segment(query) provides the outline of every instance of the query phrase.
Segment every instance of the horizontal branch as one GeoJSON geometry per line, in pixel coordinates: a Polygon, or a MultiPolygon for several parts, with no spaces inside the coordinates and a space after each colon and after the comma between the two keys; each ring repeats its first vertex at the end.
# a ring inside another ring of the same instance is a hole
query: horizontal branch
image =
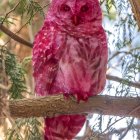
{"type": "Polygon", "coordinates": [[[19,100],[14,100],[10,101],[9,106],[11,117],[16,117],[20,118],[27,117],[46,117],[44,116],[51,117],[56,115],[69,114],[79,114],[92,113],[96,113],[104,115],[124,116],[128,117],[128,116],[140,118],[140,105],[139,98],[120,97],[106,96],[95,96],[91,98],[86,102],[82,102],[78,103],[72,99],[71,98],[67,99],[63,99],[65,98],[61,95],[59,95],[57,96],[51,96],[40,98],[25,99],[19,100]]]}
{"type": "Polygon", "coordinates": [[[4,25],[0,24],[0,30],[6,34],[13,39],[18,42],[31,48],[32,48],[33,44],[25,40],[14,33],[5,27],[4,25]]]}
{"type": "Polygon", "coordinates": [[[140,90],[140,82],[135,82],[129,81],[123,78],[118,78],[120,77],[110,75],[106,75],[107,79],[110,80],[115,81],[120,83],[124,83],[124,84],[132,87],[139,88],[140,90]]]}

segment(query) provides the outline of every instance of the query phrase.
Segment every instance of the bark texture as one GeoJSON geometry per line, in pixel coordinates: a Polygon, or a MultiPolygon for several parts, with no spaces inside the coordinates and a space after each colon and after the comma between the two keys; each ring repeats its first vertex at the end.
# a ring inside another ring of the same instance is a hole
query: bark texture
{"type": "Polygon", "coordinates": [[[9,105],[11,117],[25,118],[30,117],[50,117],[62,114],[77,114],[95,113],[106,115],[124,116],[128,116],[140,118],[140,102],[139,98],[120,97],[104,96],[96,96],[91,98],[86,102],[82,102],[78,103],[73,99],[72,98],[66,99],[61,95],[57,96],[50,96],[42,98],[23,99],[21,100],[13,100],[9,102],[9,105]]]}
{"type": "Polygon", "coordinates": [[[136,19],[139,29],[140,29],[140,0],[130,0],[131,6],[132,6],[132,10],[136,19]]]}

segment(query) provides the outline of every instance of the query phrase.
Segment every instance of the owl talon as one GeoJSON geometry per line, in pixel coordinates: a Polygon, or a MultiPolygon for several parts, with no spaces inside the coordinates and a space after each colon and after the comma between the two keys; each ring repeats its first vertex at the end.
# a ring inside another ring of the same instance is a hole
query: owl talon
{"type": "Polygon", "coordinates": [[[72,101],[77,102],[77,100],[75,96],[71,95],[69,95],[69,97],[72,101]]]}

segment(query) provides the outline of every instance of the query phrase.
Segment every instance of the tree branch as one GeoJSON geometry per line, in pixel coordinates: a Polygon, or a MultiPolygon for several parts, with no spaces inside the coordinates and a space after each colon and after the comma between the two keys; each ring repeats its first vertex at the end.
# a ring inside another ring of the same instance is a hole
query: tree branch
{"type": "Polygon", "coordinates": [[[140,90],[140,82],[135,82],[129,81],[123,78],[118,78],[120,77],[110,75],[106,75],[107,79],[110,80],[115,81],[120,83],[124,83],[124,84],[132,87],[139,88],[140,90]]]}
{"type": "Polygon", "coordinates": [[[136,19],[139,29],[140,29],[140,1],[138,0],[129,0],[132,7],[132,10],[136,19]]]}
{"type": "Polygon", "coordinates": [[[25,40],[12,32],[4,26],[5,25],[0,24],[0,30],[2,31],[10,37],[16,41],[31,48],[32,48],[33,44],[25,40]]]}
{"type": "Polygon", "coordinates": [[[139,98],[122,97],[104,96],[95,96],[91,98],[86,102],[82,102],[78,103],[71,99],[64,99],[63,95],[59,95],[57,96],[51,96],[40,98],[25,99],[19,100],[13,100],[9,102],[9,106],[11,117],[16,117],[20,118],[27,117],[50,117],[62,114],[77,114],[96,113],[106,115],[124,116],[128,117],[128,116],[140,118],[140,105],[139,98]]]}

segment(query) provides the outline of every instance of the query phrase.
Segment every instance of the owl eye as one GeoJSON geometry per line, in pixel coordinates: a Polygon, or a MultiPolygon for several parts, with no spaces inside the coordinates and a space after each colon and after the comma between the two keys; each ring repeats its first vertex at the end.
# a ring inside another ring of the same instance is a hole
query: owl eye
{"type": "Polygon", "coordinates": [[[61,10],[65,12],[66,12],[70,11],[70,7],[67,5],[65,4],[61,6],[61,10]]]}
{"type": "Polygon", "coordinates": [[[81,7],[81,12],[87,12],[89,9],[88,5],[85,5],[81,7]]]}

